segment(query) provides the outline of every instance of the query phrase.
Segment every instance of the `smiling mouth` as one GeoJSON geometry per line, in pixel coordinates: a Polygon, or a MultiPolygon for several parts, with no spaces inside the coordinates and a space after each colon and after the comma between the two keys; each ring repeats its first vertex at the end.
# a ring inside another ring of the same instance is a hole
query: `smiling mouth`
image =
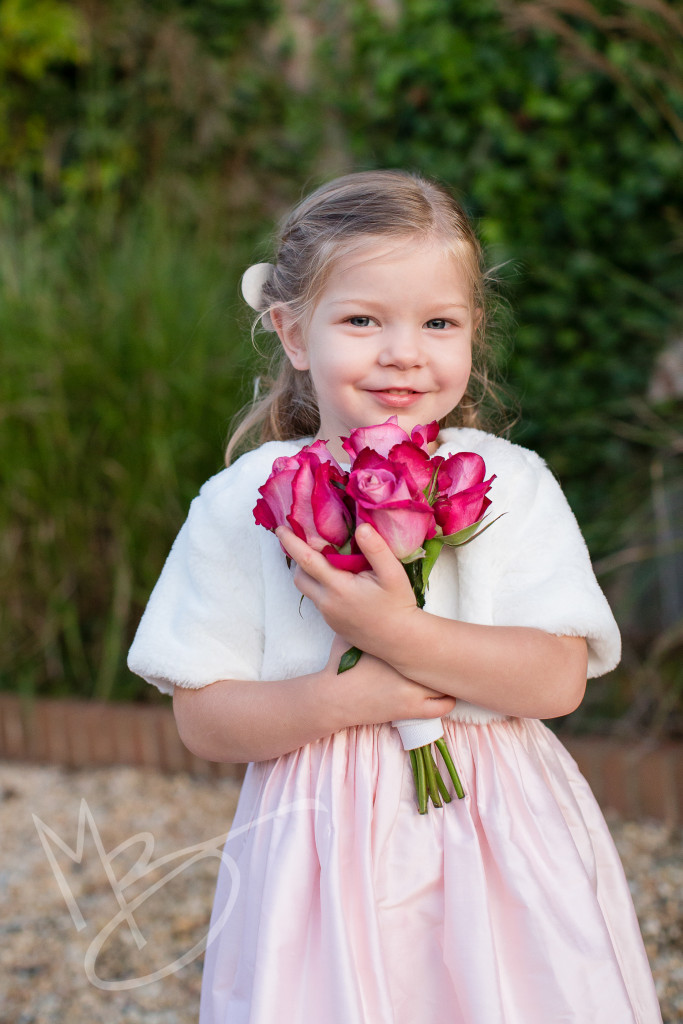
{"type": "Polygon", "coordinates": [[[421,398],[424,393],[411,388],[395,388],[373,389],[369,393],[374,395],[377,402],[386,407],[394,409],[401,409],[411,407],[421,398]]]}
{"type": "Polygon", "coordinates": [[[421,393],[414,389],[408,388],[384,388],[382,389],[375,389],[378,393],[396,395],[406,395],[417,394],[421,393]]]}

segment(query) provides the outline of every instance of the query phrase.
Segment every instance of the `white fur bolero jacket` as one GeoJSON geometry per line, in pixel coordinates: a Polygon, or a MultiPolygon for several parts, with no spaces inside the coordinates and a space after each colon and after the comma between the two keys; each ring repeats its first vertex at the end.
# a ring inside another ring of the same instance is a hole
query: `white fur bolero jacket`
{"type": "MultiPolygon", "coordinates": [[[[197,688],[221,679],[276,679],[311,673],[326,665],[333,634],[310,600],[301,600],[276,537],[254,523],[252,510],[276,457],[296,453],[303,441],[270,442],[243,456],[203,485],[173,546],[139,626],[128,660],[130,669],[169,694],[175,685],[197,688]]],[[[535,627],[554,634],[587,637],[589,648],[588,675],[596,676],[613,669],[620,657],[620,638],[614,618],[593,574],[589,555],[574,516],[550,470],[536,454],[500,438],[474,429],[447,429],[440,434],[438,455],[470,450],[484,457],[487,475],[497,475],[490,492],[492,516],[506,513],[473,543],[460,549],[444,548],[431,575],[425,610],[473,623],[535,627]]],[[[467,721],[484,722],[504,716],[459,700],[450,716],[467,721]]]]}

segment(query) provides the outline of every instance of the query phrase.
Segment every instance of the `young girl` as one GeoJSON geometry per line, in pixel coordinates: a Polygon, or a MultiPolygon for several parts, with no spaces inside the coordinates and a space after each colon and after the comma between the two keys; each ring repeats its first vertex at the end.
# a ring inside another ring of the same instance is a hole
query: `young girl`
{"type": "Polygon", "coordinates": [[[171,551],[130,651],[130,667],[173,697],[178,729],[189,750],[208,760],[250,763],[219,875],[201,997],[201,1024],[651,1024],[662,1020],[625,877],[603,818],[575,763],[540,719],[568,714],[581,702],[587,678],[609,671],[619,659],[619,636],[573,516],[552,474],[537,455],[477,428],[477,386],[483,383],[485,303],[479,246],[461,209],[440,185],[400,172],[369,172],[345,176],[313,192],[284,222],[274,264],[249,269],[242,290],[281,342],[284,363],[274,386],[232,441],[259,422],[264,443],[204,484],[171,551]],[[432,449],[442,455],[469,450],[484,457],[498,522],[466,548],[444,549],[431,576],[425,609],[418,609],[404,569],[372,527],[360,526],[356,540],[373,569],[356,575],[335,568],[286,528],[274,536],[255,525],[252,510],[275,459],[323,437],[338,460],[346,460],[339,438],[394,416],[406,430],[438,419],[442,430],[432,449]],[[409,759],[392,720],[441,718],[467,796],[419,815],[409,759]],[[340,654],[352,644],[365,652],[354,669],[337,676],[340,654]]]}

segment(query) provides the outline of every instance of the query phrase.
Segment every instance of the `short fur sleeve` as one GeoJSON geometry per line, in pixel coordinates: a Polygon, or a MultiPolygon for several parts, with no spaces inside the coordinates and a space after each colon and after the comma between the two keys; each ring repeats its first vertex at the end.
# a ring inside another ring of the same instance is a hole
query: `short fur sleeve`
{"type": "Polygon", "coordinates": [[[174,685],[197,688],[224,678],[258,679],[263,653],[263,583],[259,544],[252,512],[259,486],[267,477],[273,457],[261,458],[261,449],[242,456],[234,465],[208,480],[192,503],[186,520],[177,537],[146,608],[128,656],[128,668],[166,693],[172,693],[174,685]]]}
{"type": "Polygon", "coordinates": [[[494,623],[502,625],[533,626],[557,635],[582,636],[588,640],[588,677],[594,677],[609,671],[619,663],[621,649],[619,631],[608,603],[595,578],[588,550],[574,515],[558,483],[544,462],[534,453],[516,447],[514,473],[506,480],[501,480],[501,490],[508,490],[504,500],[496,501],[496,510],[505,508],[506,513],[491,529],[498,532],[499,569],[493,601],[494,623]]]}

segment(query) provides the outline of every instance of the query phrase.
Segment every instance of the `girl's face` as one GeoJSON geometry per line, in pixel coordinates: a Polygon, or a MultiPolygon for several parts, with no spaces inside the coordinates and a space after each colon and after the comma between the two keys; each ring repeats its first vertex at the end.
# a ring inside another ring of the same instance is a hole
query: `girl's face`
{"type": "Polygon", "coordinates": [[[368,248],[341,259],[332,272],[305,328],[287,327],[282,316],[275,317],[278,332],[290,360],[297,370],[310,370],[319,405],[321,423],[319,437],[329,440],[331,452],[346,459],[338,439],[356,428],[382,422],[395,413],[401,426],[409,432],[417,423],[426,424],[446,416],[463,397],[471,371],[471,345],[474,326],[471,289],[460,263],[439,244],[388,239],[371,243],[368,248]]]}

